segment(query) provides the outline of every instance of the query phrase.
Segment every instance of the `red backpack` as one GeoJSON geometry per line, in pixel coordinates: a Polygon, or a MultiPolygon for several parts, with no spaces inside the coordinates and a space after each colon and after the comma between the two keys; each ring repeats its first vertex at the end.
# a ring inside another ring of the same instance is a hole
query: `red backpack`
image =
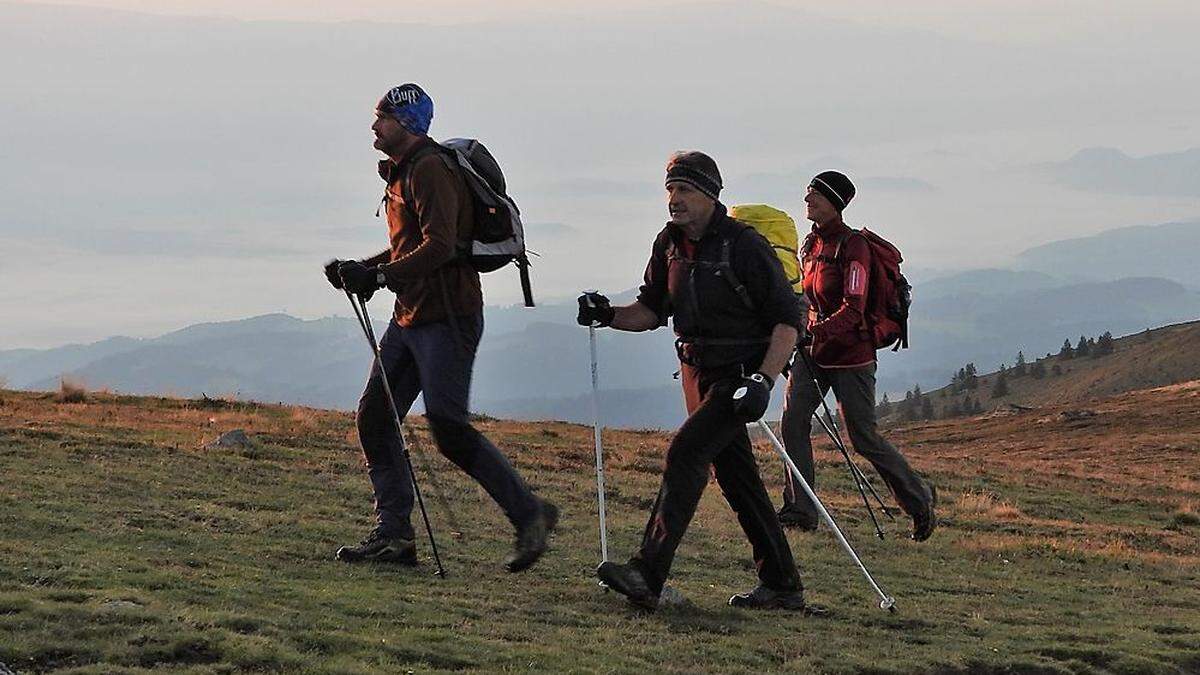
{"type": "MultiPolygon", "coordinates": [[[[870,332],[876,349],[882,349],[894,345],[893,351],[908,347],[908,322],[912,288],[900,270],[902,255],[895,246],[875,233],[865,228],[853,231],[836,245],[832,258],[821,257],[823,262],[840,266],[842,245],[852,236],[861,235],[870,246],[871,260],[864,318],[866,329],[870,332]]],[[[815,234],[810,233],[803,244],[801,251],[801,260],[807,259],[815,234]]]]}

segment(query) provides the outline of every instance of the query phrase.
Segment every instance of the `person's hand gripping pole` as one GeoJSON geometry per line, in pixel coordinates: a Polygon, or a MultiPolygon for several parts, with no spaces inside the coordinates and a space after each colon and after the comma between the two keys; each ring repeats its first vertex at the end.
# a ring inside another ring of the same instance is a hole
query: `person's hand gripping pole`
{"type": "Polygon", "coordinates": [[[592,390],[592,408],[596,474],[600,548],[602,562],[608,562],[606,522],[605,485],[602,440],[599,406],[598,363],[596,328],[607,324],[602,322],[603,307],[611,310],[608,299],[594,290],[587,290],[579,298],[580,309],[579,323],[587,325],[589,332],[590,358],[590,371],[592,390]]]}

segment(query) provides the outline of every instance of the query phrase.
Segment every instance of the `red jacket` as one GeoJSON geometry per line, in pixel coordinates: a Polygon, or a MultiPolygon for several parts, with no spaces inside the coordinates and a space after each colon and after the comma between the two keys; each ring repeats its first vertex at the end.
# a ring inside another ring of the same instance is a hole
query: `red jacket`
{"type": "Polygon", "coordinates": [[[871,264],[871,252],[868,242],[843,223],[820,228],[814,225],[811,245],[802,262],[804,274],[803,286],[809,305],[809,330],[813,337],[812,352],[814,362],[824,368],[849,368],[866,366],[875,363],[875,347],[866,326],[864,316],[871,264]]]}

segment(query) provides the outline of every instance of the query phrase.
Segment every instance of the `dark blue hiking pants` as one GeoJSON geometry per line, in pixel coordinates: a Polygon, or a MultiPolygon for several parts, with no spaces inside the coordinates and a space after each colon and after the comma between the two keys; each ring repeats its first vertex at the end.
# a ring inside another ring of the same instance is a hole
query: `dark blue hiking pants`
{"type": "MultiPolygon", "coordinates": [[[[407,414],[417,395],[422,394],[430,428],[440,453],[476,480],[518,528],[532,520],[539,512],[539,502],[505,456],[469,423],[468,401],[474,358],[483,327],[482,313],[446,321],[404,328],[392,320],[380,341],[382,360],[401,419],[407,414]]],[[[375,507],[378,523],[390,537],[415,538],[410,516],[415,502],[409,469],[403,457],[403,448],[378,370],[374,366],[358,406],[357,427],[375,497],[375,507]]]]}

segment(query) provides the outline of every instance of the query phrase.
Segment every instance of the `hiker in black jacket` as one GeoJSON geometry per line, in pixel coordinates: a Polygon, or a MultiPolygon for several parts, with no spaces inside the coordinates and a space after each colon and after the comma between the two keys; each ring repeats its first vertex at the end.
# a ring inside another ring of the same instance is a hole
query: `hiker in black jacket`
{"type": "Polygon", "coordinates": [[[638,551],[626,565],[606,561],[598,569],[598,578],[638,606],[653,610],[669,573],[673,557],[708,482],[711,469],[751,544],[760,582],[752,592],[732,596],[729,604],[738,607],[806,610],[800,578],[787,541],[760,476],[745,426],[765,414],[773,385],[791,354],[802,318],[801,308],[768,241],[751,228],[729,217],[717,197],[723,185],[715,162],[702,152],[678,152],[667,162],[666,189],[671,220],[656,238],[636,302],[614,308],[603,294],[589,292],[579,297],[578,323],[641,332],[661,327],[673,315],[688,417],[669,446],[662,482],[638,551]],[[740,387],[746,392],[735,401],[733,395],[740,387]]]}

